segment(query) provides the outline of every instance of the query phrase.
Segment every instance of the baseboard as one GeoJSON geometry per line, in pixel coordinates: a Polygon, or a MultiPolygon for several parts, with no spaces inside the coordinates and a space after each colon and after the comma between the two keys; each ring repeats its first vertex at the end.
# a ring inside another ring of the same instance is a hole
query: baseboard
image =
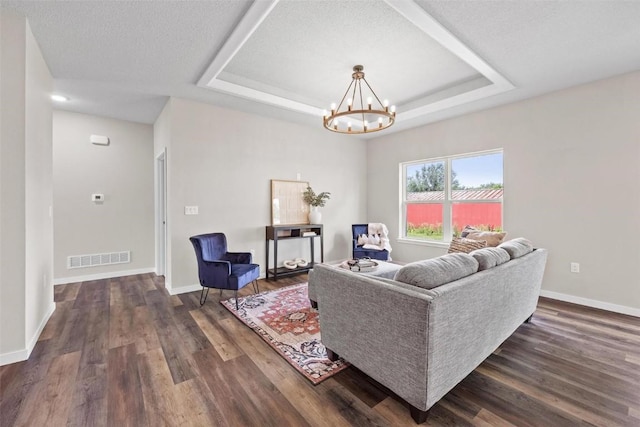
{"type": "Polygon", "coordinates": [[[23,349],[18,351],[8,353],[0,354],[0,366],[2,366],[18,362],[28,360],[28,353],[27,349],[23,349]]]}
{"type": "Polygon", "coordinates": [[[599,301],[551,291],[542,290],[540,295],[544,297],[590,307],[627,315],[636,317],[640,317],[640,309],[599,301]]]}
{"type": "Polygon", "coordinates": [[[52,301],[46,314],[43,318],[34,335],[28,343],[27,346],[27,353],[27,359],[35,347],[42,332],[50,318],[54,312],[56,308],[56,303],[52,301]]]}
{"type": "Polygon", "coordinates": [[[90,275],[78,276],[63,278],[57,278],[53,280],[54,285],[58,285],[88,281],[100,280],[104,279],[121,277],[140,274],[153,273],[156,271],[155,267],[148,268],[111,272],[99,273],[90,275]]]}
{"type": "Polygon", "coordinates": [[[35,347],[42,332],[48,321],[54,312],[56,307],[55,303],[52,302],[47,312],[43,318],[35,333],[27,345],[25,349],[9,353],[0,354],[0,366],[6,365],[22,361],[27,360],[35,347]]]}
{"type": "Polygon", "coordinates": [[[189,285],[176,288],[167,288],[167,292],[168,291],[170,295],[175,295],[192,292],[196,291],[200,291],[203,287],[199,284],[194,284],[196,285],[189,285]]]}

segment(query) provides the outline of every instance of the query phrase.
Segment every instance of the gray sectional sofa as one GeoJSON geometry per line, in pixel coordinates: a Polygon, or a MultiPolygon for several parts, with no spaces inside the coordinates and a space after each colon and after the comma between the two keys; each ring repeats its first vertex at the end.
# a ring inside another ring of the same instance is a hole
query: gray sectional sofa
{"type": "Polygon", "coordinates": [[[546,249],[523,249],[516,244],[504,259],[504,248],[486,248],[467,254],[454,254],[406,265],[400,269],[393,280],[373,277],[322,264],[315,266],[309,277],[309,292],[318,303],[322,340],[331,358],[339,355],[369,376],[394,392],[411,405],[411,414],[418,424],[426,421],[428,410],[494,351],[524,322],[529,320],[536,308],[547,256],[546,249]]]}

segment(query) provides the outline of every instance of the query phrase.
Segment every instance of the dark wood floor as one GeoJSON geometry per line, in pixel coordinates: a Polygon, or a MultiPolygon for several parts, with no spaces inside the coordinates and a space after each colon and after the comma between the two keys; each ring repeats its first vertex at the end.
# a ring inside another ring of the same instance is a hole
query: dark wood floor
{"type": "MultiPolygon", "coordinates": [[[[0,367],[0,425],[41,426],[142,426],[181,425],[216,426],[388,426],[415,425],[406,406],[353,367],[314,387],[259,338],[218,303],[218,293],[213,291],[203,309],[198,306],[198,292],[169,297],[160,278],[150,274],[130,277],[55,286],[56,309],[28,361],[0,367]]],[[[585,425],[612,426],[640,426],[640,319],[549,300],[542,299],[531,323],[523,325],[489,358],[432,408],[427,425],[556,426],[585,425]]],[[[270,282],[260,281],[261,291],[305,281],[306,275],[270,282]]],[[[242,296],[251,293],[249,286],[241,292],[242,296]]]]}

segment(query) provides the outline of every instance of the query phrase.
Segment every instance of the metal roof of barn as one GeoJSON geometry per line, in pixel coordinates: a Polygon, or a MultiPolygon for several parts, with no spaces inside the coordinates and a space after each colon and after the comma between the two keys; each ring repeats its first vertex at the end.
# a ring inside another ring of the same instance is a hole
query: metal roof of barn
{"type": "MultiPolygon", "coordinates": [[[[503,189],[471,189],[469,190],[452,190],[452,200],[498,200],[503,198],[503,189]]],[[[430,192],[413,192],[407,193],[407,201],[421,202],[426,201],[444,201],[444,191],[432,191],[430,192]]]]}

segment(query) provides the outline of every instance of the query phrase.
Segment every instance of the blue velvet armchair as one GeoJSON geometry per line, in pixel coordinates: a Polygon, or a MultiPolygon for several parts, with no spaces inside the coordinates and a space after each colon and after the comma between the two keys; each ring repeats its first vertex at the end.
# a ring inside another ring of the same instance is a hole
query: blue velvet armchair
{"type": "Polygon", "coordinates": [[[373,259],[385,261],[389,260],[389,252],[385,249],[380,249],[380,250],[364,248],[362,245],[358,245],[358,236],[363,235],[368,235],[368,224],[352,224],[352,236],[353,240],[352,245],[352,253],[353,259],[363,258],[367,257],[373,259]]]}
{"type": "Polygon", "coordinates": [[[202,289],[199,303],[204,306],[210,288],[219,288],[222,295],[222,290],[233,290],[237,309],[238,305],[237,291],[252,282],[256,294],[259,290],[257,281],[260,269],[259,264],[253,264],[251,252],[227,252],[227,241],[224,233],[210,233],[189,237],[197,257],[199,279],[202,289]]]}

